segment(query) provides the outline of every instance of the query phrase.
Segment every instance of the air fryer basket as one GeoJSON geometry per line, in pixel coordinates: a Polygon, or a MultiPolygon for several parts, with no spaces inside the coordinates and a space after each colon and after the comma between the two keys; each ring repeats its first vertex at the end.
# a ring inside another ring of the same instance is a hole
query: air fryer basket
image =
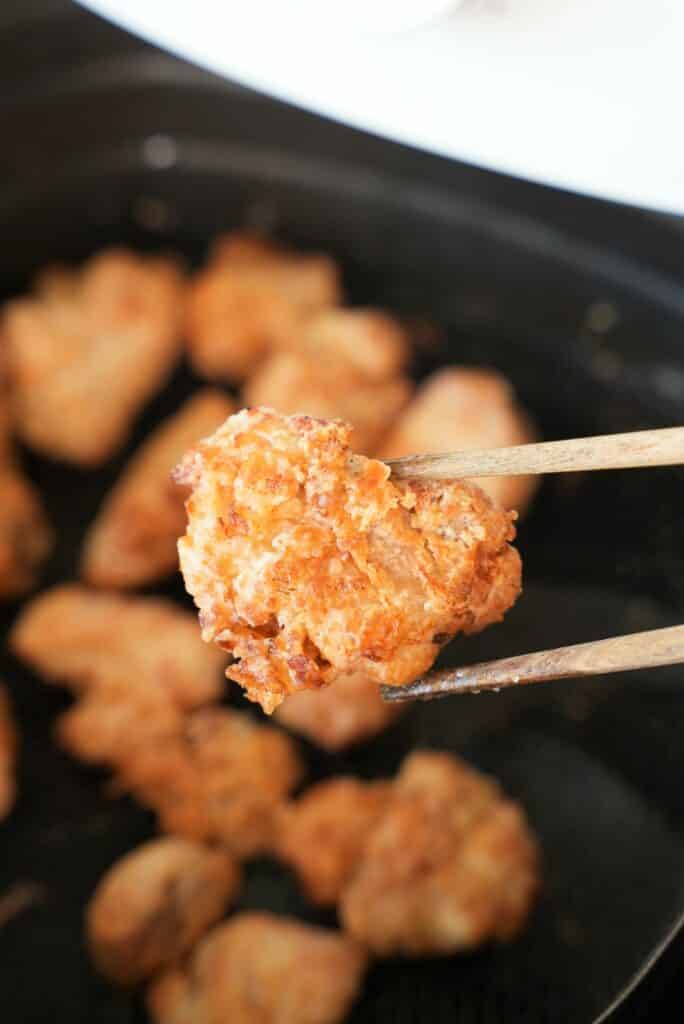
{"type": "MultiPolygon", "coordinates": [[[[548,438],[680,423],[684,409],[684,290],[676,275],[680,237],[670,222],[446,164],[317,119],[219,82],[60,2],[4,5],[0,18],[3,95],[0,99],[0,288],[3,298],[25,285],[32,270],[49,259],[78,259],[106,243],[180,249],[191,263],[201,258],[207,238],[238,223],[265,228],[300,246],[329,249],[341,260],[350,299],[390,307],[414,325],[419,342],[417,376],[447,361],[494,365],[508,374],[548,438]]],[[[351,1020],[475,1024],[518,1021],[584,1024],[602,1017],[675,931],[684,908],[684,800],[679,783],[684,767],[677,706],[679,670],[553,685],[416,707],[387,734],[344,755],[329,756],[306,746],[313,779],[334,773],[389,774],[413,744],[463,752],[524,803],[545,848],[545,890],[527,935],[512,945],[450,960],[384,963],[374,968],[351,1020]]],[[[68,759],[51,743],[51,721],[69,699],[4,654],[1,670],[12,690],[23,734],[19,806],[0,828],[0,896],[20,883],[31,904],[0,926],[0,975],[6,1024],[145,1021],[140,999],[111,989],[95,976],[82,947],[81,915],[94,884],[113,859],[152,833],[152,818],[129,800],[104,796],[104,777],[68,759]]],[[[684,606],[680,527],[681,471],[667,470],[549,479],[519,534],[526,572],[526,593],[502,626],[448,648],[444,660],[466,662],[676,622],[684,606]]],[[[60,539],[44,583],[75,576],[82,532],[129,453],[152,424],[177,406],[197,384],[185,366],[143,413],[128,449],[99,472],[81,472],[25,452],[26,467],[45,495],[60,539]]],[[[308,909],[288,875],[270,861],[249,865],[240,905],[269,908],[332,924],[332,917],[308,909]]],[[[186,601],[179,579],[163,590],[186,601]]],[[[6,629],[18,609],[2,613],[6,629]]]]}

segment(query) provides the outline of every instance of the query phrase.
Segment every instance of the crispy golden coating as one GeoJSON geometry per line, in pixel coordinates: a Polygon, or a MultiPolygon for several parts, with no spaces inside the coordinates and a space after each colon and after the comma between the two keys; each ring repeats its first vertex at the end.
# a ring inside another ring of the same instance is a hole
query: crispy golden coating
{"type": "Polygon", "coordinates": [[[332,752],[336,752],[377,734],[390,725],[402,712],[405,706],[382,701],[377,682],[361,671],[341,675],[329,686],[314,690],[308,690],[289,695],[275,711],[275,717],[280,724],[302,735],[322,748],[332,752]]]}
{"type": "Polygon", "coordinates": [[[208,266],[195,276],[188,293],[186,324],[190,360],[198,373],[211,379],[243,380],[272,349],[286,344],[289,338],[296,334],[307,315],[340,301],[341,295],[338,272],[333,260],[323,255],[309,255],[294,253],[248,235],[227,235],[215,243],[208,266]]]}
{"type": "Polygon", "coordinates": [[[11,461],[2,461],[0,465],[0,598],[6,599],[18,596],[35,586],[39,566],[44,562],[50,552],[53,542],[53,533],[47,522],[40,498],[30,482],[11,461]]]}
{"type": "Polygon", "coordinates": [[[187,587],[199,608],[203,637],[235,655],[227,674],[269,713],[289,694],[331,683],[342,674],[360,671],[378,682],[402,685],[430,668],[442,643],[460,630],[470,634],[501,618],[520,590],[520,558],[508,542],[514,537],[513,515],[495,507],[477,486],[459,482],[432,484],[390,480],[387,466],[350,453],[350,427],[339,421],[319,421],[306,416],[285,417],[265,408],[241,411],[184,458],[176,474],[194,490],[186,505],[189,518],[187,533],[179,542],[180,563],[187,587]]]}
{"type": "Polygon", "coordinates": [[[221,693],[220,670],[226,659],[200,642],[194,618],[169,601],[147,597],[130,597],[98,592],[76,584],[64,584],[46,591],[27,605],[16,621],[10,635],[11,650],[49,680],[59,682],[78,692],[100,684],[127,680],[134,686],[165,689],[181,707],[190,708],[203,704],[221,693]]]}
{"type": "Polygon", "coordinates": [[[340,777],[325,781],[309,788],[298,800],[287,805],[280,816],[275,854],[295,871],[306,894],[313,903],[325,906],[334,905],[353,876],[361,859],[368,835],[387,805],[390,797],[391,785],[383,782],[365,783],[353,778],[340,777]]]}
{"type": "Polygon", "coordinates": [[[371,450],[408,400],[411,393],[411,383],[401,372],[408,358],[408,343],[399,325],[385,314],[373,311],[332,309],[324,311],[310,318],[292,342],[289,350],[273,354],[248,382],[244,392],[245,404],[249,406],[269,406],[287,414],[303,413],[326,419],[340,417],[354,426],[352,438],[354,450],[366,452],[371,450]]]}
{"type": "Polygon", "coordinates": [[[86,931],[88,947],[98,970],[109,979],[124,985],[136,984],[161,968],[167,967],[192,948],[208,928],[221,918],[226,906],[235,897],[240,881],[239,867],[227,854],[181,838],[166,837],[153,840],[132,851],[113,864],[98,885],[86,909],[86,931]]]}
{"type": "MultiPolygon", "coordinates": [[[[440,453],[459,450],[513,446],[537,441],[536,433],[527,414],[516,402],[513,390],[506,378],[493,371],[460,367],[447,367],[431,375],[419,390],[379,449],[378,458],[389,459],[419,453],[440,453]]],[[[518,477],[491,477],[474,480],[496,502],[506,507],[522,511],[527,507],[538,485],[538,478],[534,476],[518,477]]]]}
{"type": "Polygon", "coordinates": [[[32,296],[9,303],[3,316],[17,427],[26,443],[49,455],[84,465],[95,465],[105,460],[121,445],[139,408],[161,385],[179,355],[183,281],[175,263],[166,259],[146,259],[125,250],[107,250],[90,259],[79,271],[58,271],[38,280],[32,296]]]}
{"type": "Polygon", "coordinates": [[[522,929],[538,886],[538,850],[521,809],[501,794],[497,786],[451,755],[418,751],[407,758],[393,787],[389,805],[369,835],[359,867],[342,896],[340,908],[342,922],[350,934],[377,955],[416,955],[445,954],[474,947],[490,938],[509,939],[522,929]]]}
{"type": "Polygon", "coordinates": [[[16,795],[16,789],[15,768],[18,744],[18,738],[8,695],[4,686],[0,686],[0,820],[4,819],[10,811],[14,803],[16,795]]]}
{"type": "Polygon", "coordinates": [[[177,540],[184,530],[186,491],[172,480],[171,471],[188,448],[213,431],[235,408],[228,397],[219,391],[204,389],[196,393],[181,409],[155,430],[134,455],[105,501],[86,538],[82,561],[82,575],[91,585],[118,588],[133,587],[160,579],[174,571],[178,566],[177,540]]]}
{"type": "Polygon", "coordinates": [[[72,707],[57,718],[56,733],[59,744],[73,756],[83,761],[116,767],[123,763],[130,752],[146,744],[159,743],[182,733],[188,713],[187,708],[180,704],[168,690],[161,679],[144,681],[127,679],[106,681],[90,688],[80,695],[72,707]]]}
{"type": "Polygon", "coordinates": [[[337,1024],[344,1019],[360,988],[366,965],[366,957],[362,950],[342,934],[265,913],[241,913],[216,928],[199,943],[186,967],[169,972],[151,985],[147,1005],[156,1024],[323,1024],[337,1024]]]}
{"type": "Polygon", "coordinates": [[[181,735],[139,747],[123,758],[119,768],[119,781],[144,804],[156,810],[162,830],[196,839],[219,842],[240,857],[249,856],[267,849],[272,842],[277,817],[285,800],[302,776],[302,767],[296,750],[290,738],[272,727],[258,724],[247,714],[220,708],[198,710],[187,718],[181,735]]]}

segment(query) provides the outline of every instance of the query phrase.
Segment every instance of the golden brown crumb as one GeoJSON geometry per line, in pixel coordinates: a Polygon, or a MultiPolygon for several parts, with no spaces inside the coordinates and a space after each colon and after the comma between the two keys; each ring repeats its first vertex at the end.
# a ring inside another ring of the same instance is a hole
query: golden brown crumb
{"type": "Polygon", "coordinates": [[[127,597],[95,591],[76,584],[64,584],[46,591],[27,605],[18,618],[10,634],[10,649],[49,680],[59,682],[78,692],[99,684],[127,680],[136,685],[163,688],[183,708],[195,707],[217,697],[221,691],[220,670],[226,659],[200,642],[194,618],[169,601],[147,597],[127,597]]]}
{"type": "Polygon", "coordinates": [[[124,985],[135,984],[172,963],[193,947],[207,929],[222,917],[226,905],[236,894],[240,879],[239,868],[225,852],[211,849],[185,839],[166,837],[153,840],[130,852],[114,864],[100,881],[87,907],[86,928],[88,947],[98,970],[111,980],[124,985]]]}
{"type": "Polygon", "coordinates": [[[303,736],[328,751],[335,752],[375,735],[391,724],[404,711],[405,705],[382,701],[377,683],[361,671],[341,675],[330,685],[320,689],[304,691],[288,696],[276,710],[275,717],[279,723],[303,736]]]}
{"type": "Polygon", "coordinates": [[[219,842],[241,857],[252,855],[268,848],[272,841],[276,818],[285,800],[302,776],[302,766],[292,741],[277,729],[258,724],[246,714],[221,708],[199,710],[187,718],[181,735],[146,744],[133,750],[123,758],[119,768],[119,781],[144,804],[155,810],[163,830],[196,839],[219,842]]]}
{"type": "Polygon", "coordinates": [[[4,819],[9,813],[15,801],[16,793],[15,768],[18,743],[17,733],[7,692],[4,687],[0,685],[0,820],[4,819]]]}
{"type": "MultiPolygon", "coordinates": [[[[527,413],[517,405],[512,387],[504,377],[493,371],[460,367],[449,367],[439,370],[427,379],[379,449],[378,458],[389,459],[419,453],[442,453],[451,451],[514,446],[538,440],[527,413]]],[[[488,477],[474,480],[495,502],[522,512],[527,507],[538,485],[538,478],[534,476],[518,477],[488,477]]]]}
{"type": "Polygon", "coordinates": [[[143,258],[125,250],[107,250],[90,259],[79,271],[63,271],[38,280],[33,296],[9,303],[3,317],[17,427],[24,441],[44,453],[83,465],[95,465],[105,460],[121,445],[139,408],[164,380],[179,355],[182,284],[177,264],[169,260],[143,258]]]}
{"type": "Polygon", "coordinates": [[[391,788],[389,782],[364,783],[352,778],[339,777],[312,786],[296,801],[287,805],[280,818],[275,854],[295,871],[309,899],[314,903],[325,906],[334,905],[357,869],[369,833],[388,804],[391,788]]]}
{"type": "Polygon", "coordinates": [[[340,911],[344,926],[353,937],[378,955],[416,955],[445,954],[474,947],[490,938],[509,939],[522,929],[538,886],[538,851],[521,808],[501,794],[497,786],[449,754],[418,752],[408,756],[393,787],[389,804],[368,837],[358,870],[341,898],[340,911]]]}
{"type": "Polygon", "coordinates": [[[148,1006],[155,1024],[318,1024],[337,1024],[344,1019],[360,988],[367,959],[360,948],[342,934],[269,914],[252,912],[240,914],[216,928],[199,943],[186,967],[170,971],[151,986],[148,997],[148,1006]]]}
{"type": "Polygon", "coordinates": [[[89,584],[105,587],[133,587],[162,578],[178,568],[177,540],[184,530],[186,490],[172,481],[171,471],[188,448],[213,431],[235,409],[230,399],[219,391],[205,389],[198,392],[176,413],[153,432],[131,459],[104,503],[86,538],[82,562],[82,575],[89,584]]]}
{"type": "Polygon", "coordinates": [[[199,608],[203,639],[213,641],[239,659],[226,671],[269,713],[289,694],[331,683],[342,674],[359,671],[378,682],[396,685],[415,679],[431,666],[443,642],[459,631],[472,633],[501,618],[520,591],[520,558],[508,542],[514,537],[513,515],[495,507],[477,486],[460,482],[420,483],[389,480],[389,468],[379,462],[350,454],[350,427],[340,421],[319,421],[307,416],[286,417],[266,408],[240,411],[186,457],[177,472],[180,480],[193,488],[187,506],[189,521],[186,535],[178,543],[184,581],[199,608]]]}
{"type": "Polygon", "coordinates": [[[53,545],[53,533],[47,522],[39,496],[33,486],[11,461],[0,463],[0,598],[4,599],[19,596],[35,585],[40,565],[45,561],[53,545]]]}
{"type": "Polygon", "coordinates": [[[274,347],[279,347],[298,331],[307,314],[337,303],[341,297],[337,268],[327,256],[298,254],[249,236],[239,235],[220,238],[214,245],[209,265],[194,277],[189,290],[186,323],[190,359],[197,373],[212,379],[243,380],[274,347]]]}
{"type": "Polygon", "coordinates": [[[370,451],[410,397],[411,383],[401,372],[408,358],[408,343],[400,326],[387,315],[374,310],[324,310],[310,318],[290,344],[290,350],[273,354],[247,384],[244,395],[247,406],[269,406],[287,414],[303,413],[326,419],[338,417],[351,423],[354,428],[353,447],[362,452],[370,451]]]}

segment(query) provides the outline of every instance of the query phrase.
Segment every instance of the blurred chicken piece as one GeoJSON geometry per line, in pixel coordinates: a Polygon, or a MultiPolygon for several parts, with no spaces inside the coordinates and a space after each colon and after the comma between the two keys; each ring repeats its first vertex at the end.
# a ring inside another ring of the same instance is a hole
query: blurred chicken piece
{"type": "Polygon", "coordinates": [[[252,912],[240,914],[216,928],[199,943],[186,966],[170,971],[152,984],[148,996],[148,1007],[155,1024],[315,1024],[339,1024],[345,1017],[360,988],[367,960],[363,951],[342,934],[269,914],[252,912]]]}
{"type": "Polygon", "coordinates": [[[15,771],[18,743],[18,738],[8,694],[4,686],[0,686],[0,820],[4,819],[9,813],[14,803],[16,795],[16,786],[15,771]]]}
{"type": "Polygon", "coordinates": [[[140,407],[161,386],[179,355],[182,302],[182,282],[179,269],[172,260],[144,258],[126,250],[105,250],[91,259],[79,271],[55,270],[37,279],[33,295],[10,302],[5,308],[3,322],[17,429],[26,443],[51,456],[87,466],[103,463],[123,442],[140,407]]]}
{"type": "Polygon", "coordinates": [[[389,316],[378,311],[331,309],[312,316],[288,345],[288,350],[273,354],[247,383],[244,394],[246,406],[268,406],[286,414],[302,413],[325,419],[341,418],[353,425],[352,445],[356,451],[370,452],[409,399],[411,392],[411,382],[401,373],[408,359],[408,342],[400,326],[389,316]]]}
{"type": "Polygon", "coordinates": [[[268,714],[289,694],[326,685],[357,670],[378,682],[396,685],[415,679],[431,666],[442,644],[457,632],[473,633],[502,618],[520,591],[520,558],[508,542],[514,537],[513,515],[495,507],[481,489],[466,483],[391,481],[385,464],[350,454],[350,427],[340,421],[319,421],[307,416],[286,417],[267,409],[252,409],[233,415],[215,434],[187,454],[177,471],[177,479],[193,488],[187,503],[188,529],[178,546],[185,584],[198,605],[203,636],[239,659],[226,670],[268,714]]]}
{"type": "Polygon", "coordinates": [[[29,481],[11,461],[0,463],[0,599],[15,598],[35,586],[39,567],[49,554],[53,544],[53,533],[47,522],[39,496],[29,481]]]}
{"type": "Polygon", "coordinates": [[[334,905],[357,869],[369,833],[388,804],[391,784],[382,782],[365,783],[352,778],[340,777],[325,781],[311,787],[294,802],[287,805],[280,816],[275,855],[295,871],[307,896],[313,903],[324,906],[334,905]]]}
{"type": "Polygon", "coordinates": [[[275,719],[287,728],[300,734],[327,751],[336,752],[375,735],[390,725],[404,709],[403,705],[382,701],[377,682],[361,671],[341,675],[329,686],[315,690],[308,690],[289,695],[275,711],[275,719]]]}
{"type": "Polygon", "coordinates": [[[95,591],[76,584],[64,584],[48,590],[26,605],[11,630],[9,641],[12,651],[50,681],[58,682],[77,692],[105,683],[119,684],[122,678],[137,686],[164,690],[183,708],[193,708],[219,696],[223,688],[219,673],[227,658],[201,642],[194,618],[169,601],[148,597],[127,597],[95,591]]]}
{"type": "Polygon", "coordinates": [[[153,582],[173,572],[178,566],[177,541],[185,526],[184,502],[188,493],[171,479],[171,471],[187,449],[217,428],[234,409],[233,403],[222,392],[206,389],[192,396],[181,409],[156,429],[131,458],[113,489],[107,497],[86,537],[82,563],[83,578],[90,584],[103,587],[126,588],[153,582]]]}
{"type": "Polygon", "coordinates": [[[162,830],[196,839],[218,842],[240,857],[247,857],[268,849],[273,839],[276,820],[284,802],[303,774],[297,751],[289,738],[272,727],[258,724],[246,714],[221,708],[199,710],[189,716],[180,735],[143,745],[132,750],[119,766],[119,782],[143,804],[156,810],[162,830]]]}
{"type": "Polygon", "coordinates": [[[235,897],[240,881],[239,867],[225,852],[214,850],[185,839],[165,837],[145,843],[114,863],[100,881],[86,909],[86,931],[88,947],[98,970],[109,979],[123,985],[138,983],[162,968],[167,967],[192,948],[207,929],[221,918],[228,903],[235,897]]]}
{"type": "Polygon", "coordinates": [[[12,417],[5,370],[5,348],[0,346],[0,599],[8,599],[21,595],[35,584],[38,569],[50,552],[53,542],[53,534],[47,522],[38,493],[21,471],[15,460],[11,435],[12,417]]]}
{"type": "Polygon", "coordinates": [[[333,260],[321,254],[310,255],[293,252],[253,236],[237,233],[221,237],[214,243],[207,266],[194,277],[189,289],[186,320],[190,361],[198,374],[212,379],[243,380],[273,348],[279,348],[298,332],[305,317],[318,310],[338,303],[341,298],[338,270],[333,260]]]}
{"type": "MultiPolygon", "coordinates": [[[[504,377],[493,371],[460,367],[447,367],[436,372],[427,379],[382,444],[377,454],[378,459],[391,459],[418,453],[444,453],[452,451],[504,447],[530,443],[538,439],[527,413],[516,402],[512,386],[504,377]]],[[[513,477],[501,476],[474,480],[497,504],[523,512],[529,504],[540,480],[534,476],[513,477]]]]}
{"type": "Polygon", "coordinates": [[[73,756],[85,762],[106,765],[115,769],[124,762],[131,751],[146,744],[162,742],[182,733],[189,710],[178,702],[165,686],[161,679],[143,681],[127,679],[106,681],[91,687],[81,694],[71,708],[57,717],[56,732],[58,743],[73,756]]]}
{"type": "Polygon", "coordinates": [[[491,938],[507,941],[522,929],[538,886],[538,850],[520,806],[504,797],[495,784],[449,754],[417,752],[407,757],[393,786],[389,804],[368,837],[358,870],[343,894],[340,905],[341,919],[349,934],[379,956],[446,954],[474,947],[491,938]]]}

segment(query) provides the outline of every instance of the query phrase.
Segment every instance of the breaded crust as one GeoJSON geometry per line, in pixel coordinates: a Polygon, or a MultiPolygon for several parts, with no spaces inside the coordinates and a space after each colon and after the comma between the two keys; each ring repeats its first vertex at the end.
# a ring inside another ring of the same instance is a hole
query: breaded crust
{"type": "MultiPolygon", "coordinates": [[[[382,443],[377,453],[379,458],[390,459],[418,453],[443,453],[452,451],[513,446],[529,443],[539,439],[527,413],[517,404],[512,386],[506,378],[491,370],[456,367],[446,367],[432,374],[422,385],[413,400],[401,414],[393,429],[382,443]]],[[[536,476],[511,477],[504,476],[482,478],[474,480],[494,501],[508,508],[524,512],[540,482],[536,476]]]]}
{"type": "Polygon", "coordinates": [[[240,873],[237,865],[227,854],[181,838],[165,837],[144,844],[114,863],[100,881],[86,908],[86,934],[89,951],[99,971],[109,979],[123,985],[135,984],[172,963],[192,948],[206,930],[223,916],[227,903],[233,900],[239,887],[240,873]]]}
{"type": "Polygon", "coordinates": [[[272,843],[277,817],[286,799],[304,773],[294,742],[278,730],[257,723],[247,714],[222,708],[209,708],[195,712],[186,719],[182,733],[178,736],[142,745],[123,758],[119,766],[119,783],[145,805],[156,811],[162,830],[200,840],[217,842],[242,858],[268,849],[272,843]]]}
{"type": "Polygon", "coordinates": [[[442,644],[457,632],[471,633],[501,619],[520,591],[520,558],[509,542],[514,538],[514,515],[499,509],[477,486],[460,482],[434,483],[392,482],[385,464],[350,453],[350,427],[339,421],[319,421],[307,416],[287,417],[262,408],[239,412],[183,459],[176,477],[193,489],[187,504],[188,528],[178,547],[184,580],[199,609],[203,636],[237,658],[226,673],[269,713],[289,694],[331,683],[342,674],[360,671],[377,682],[396,685],[415,679],[431,666],[442,644]]]}
{"type": "Polygon", "coordinates": [[[146,258],[120,248],[101,252],[75,271],[59,270],[38,279],[33,295],[7,304],[1,323],[6,340],[16,426],[24,441],[41,452],[85,466],[96,465],[107,459],[125,440],[132,420],[143,403],[161,386],[179,355],[182,302],[182,279],[178,266],[172,260],[146,258]]]}
{"type": "Polygon", "coordinates": [[[360,948],[342,934],[265,913],[242,913],[216,928],[200,942],[186,966],[162,976],[149,990],[148,1007],[155,1024],[338,1024],[344,1019],[360,988],[367,959],[360,948]]]}
{"type": "Polygon", "coordinates": [[[187,449],[215,430],[235,408],[231,400],[219,390],[204,389],[197,392],[172,416],[158,427],[133,455],[99,512],[86,537],[82,559],[82,574],[85,581],[95,586],[119,588],[134,587],[161,579],[178,568],[177,539],[184,531],[186,490],[172,481],[171,471],[187,449]]]}
{"type": "Polygon", "coordinates": [[[538,849],[521,808],[503,796],[494,782],[483,777],[450,754],[415,752],[405,760],[385,811],[370,832],[357,871],[343,893],[339,908],[344,928],[377,956],[447,954],[474,947],[489,939],[509,939],[519,932],[526,920],[539,884],[538,849]]]}
{"type": "Polygon", "coordinates": [[[368,835],[389,802],[391,785],[384,782],[365,783],[353,778],[337,777],[312,786],[297,800],[287,805],[280,816],[275,854],[296,873],[307,896],[314,903],[325,906],[333,906],[354,874],[362,857],[368,835]]]}

